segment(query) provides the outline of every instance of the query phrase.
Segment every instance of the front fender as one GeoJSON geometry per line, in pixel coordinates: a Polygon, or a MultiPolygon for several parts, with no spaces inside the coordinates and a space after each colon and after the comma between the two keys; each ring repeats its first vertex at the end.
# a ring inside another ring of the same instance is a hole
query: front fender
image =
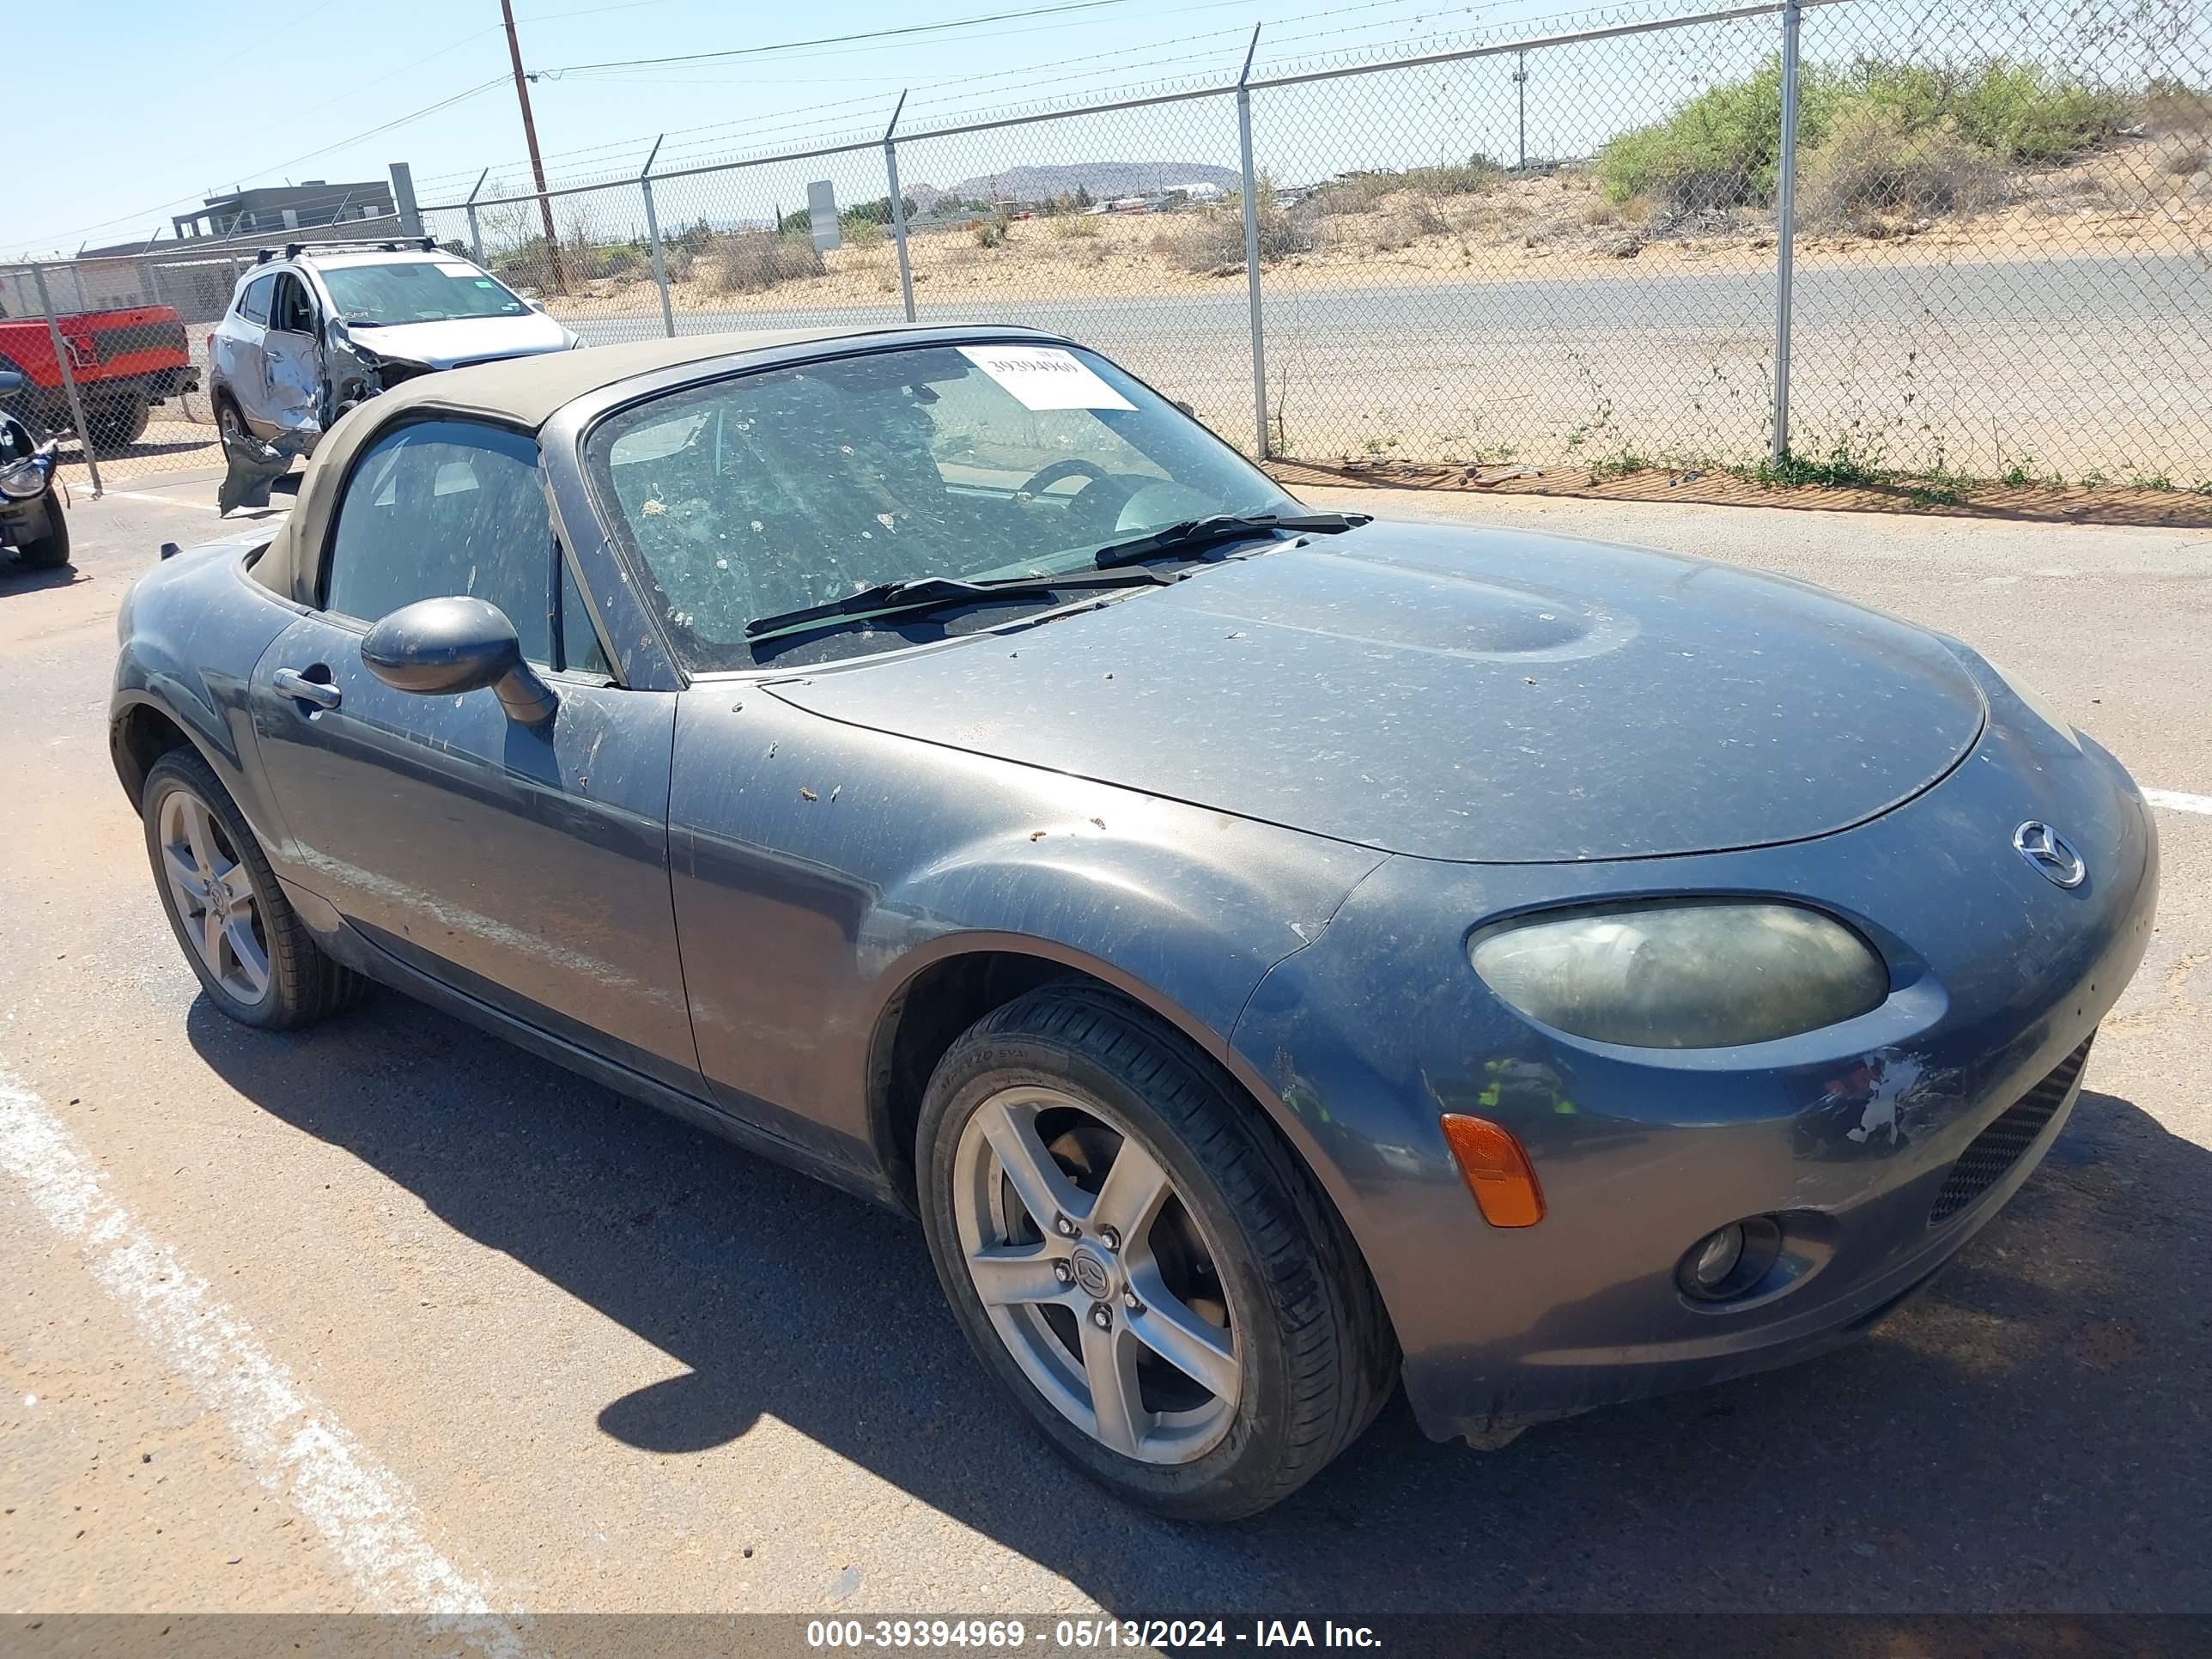
{"type": "Polygon", "coordinates": [[[1151,1008],[1217,1058],[1233,1062],[1226,1039],[1250,993],[1270,967],[1320,936],[1343,896],[1381,860],[1376,853],[1030,767],[834,722],[761,694],[694,687],[679,709],[670,853],[680,941],[702,1071],[725,1107],[890,1187],[871,1114],[874,1067],[886,1014],[930,969],[958,956],[993,951],[1036,957],[1091,975],[1151,1008]]]}

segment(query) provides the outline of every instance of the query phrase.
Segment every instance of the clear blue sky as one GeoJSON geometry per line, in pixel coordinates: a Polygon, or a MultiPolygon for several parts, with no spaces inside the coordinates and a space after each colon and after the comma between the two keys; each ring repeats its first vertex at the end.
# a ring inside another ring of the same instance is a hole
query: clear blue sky
{"type": "MultiPolygon", "coordinates": [[[[0,252],[46,254],[149,234],[207,193],[240,185],[380,178],[393,159],[412,163],[426,203],[459,199],[481,165],[515,188],[526,188],[521,134],[496,0],[307,0],[264,9],[207,0],[90,0],[72,7],[20,8],[5,46],[21,121],[27,106],[42,110],[39,165],[17,168],[0,223],[0,252]],[[489,81],[495,85],[381,134],[358,136],[489,81]],[[41,85],[70,89],[56,98],[21,94],[41,85]]],[[[1569,27],[1565,0],[1435,4],[1418,0],[1118,0],[1079,10],[935,33],[654,69],[577,70],[591,63],[738,48],[1016,10],[1039,0],[837,0],[815,6],[733,6],[708,0],[515,0],[526,68],[557,72],[532,87],[540,137],[555,180],[634,172],[654,132],[671,133],[660,167],[879,130],[901,87],[915,88],[907,123],[1168,77],[1231,76],[1252,24],[1264,21],[1261,62],[1276,63],[1557,15],[1569,27]]]]}

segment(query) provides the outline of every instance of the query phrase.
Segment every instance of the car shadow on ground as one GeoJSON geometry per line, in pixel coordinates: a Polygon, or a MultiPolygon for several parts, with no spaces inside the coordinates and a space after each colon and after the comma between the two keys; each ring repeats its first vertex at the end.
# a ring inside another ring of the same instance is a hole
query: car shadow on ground
{"type": "Polygon", "coordinates": [[[88,580],[70,563],[38,568],[23,563],[18,556],[0,550],[0,595],[64,587],[88,580]]]}
{"type": "Polygon", "coordinates": [[[918,1228],[592,1086],[434,1012],[386,994],[356,1013],[296,1036],[242,1030],[198,999],[187,1022],[194,1047],[226,1081],[273,1115],[358,1157],[467,1237],[505,1254],[688,1366],[688,1373],[616,1400],[576,1400],[605,1433],[646,1455],[693,1451],[732,1441],[768,1414],[1131,1615],[1207,1608],[1419,1611],[2185,1611],[2212,1609],[2212,1393],[2202,1386],[2212,1328],[2212,1157],[2122,1098],[2090,1091],[2044,1168],[1924,1294],[1862,1344],[1785,1371],[1544,1426],[1491,1454],[1426,1442],[1399,1399],[1358,1445],[1300,1494],[1254,1522],[1210,1530],[1159,1522],[1107,1503],[1048,1454],[967,1355],[942,1303],[918,1228]]]}

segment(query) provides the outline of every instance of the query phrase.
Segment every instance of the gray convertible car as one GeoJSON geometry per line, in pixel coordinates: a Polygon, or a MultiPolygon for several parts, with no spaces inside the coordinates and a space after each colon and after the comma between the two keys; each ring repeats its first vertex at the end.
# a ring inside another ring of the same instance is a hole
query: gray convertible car
{"type": "Polygon", "coordinates": [[[1492,1445],[1541,1419],[1795,1360],[1864,1330],[1930,1277],[2026,1181],[2073,1109],[2094,1033],[2146,950],[2157,876],[2145,803],[2115,759],[1972,649],[1790,580],[1617,546],[1310,511],[1148,386],[1081,345],[1018,329],[910,329],[685,338],[458,370],[402,384],[331,429],[286,522],[162,561],[122,609],[112,750],[176,935],[213,1005],[249,1025],[293,1027],[341,1010],[375,981],[447,1009],[590,1077],[920,1218],[954,1316],[984,1367],[1055,1449],[1124,1498],[1176,1516],[1227,1519],[1279,1501],[1352,1442],[1401,1382],[1429,1432],[1492,1445]]]}

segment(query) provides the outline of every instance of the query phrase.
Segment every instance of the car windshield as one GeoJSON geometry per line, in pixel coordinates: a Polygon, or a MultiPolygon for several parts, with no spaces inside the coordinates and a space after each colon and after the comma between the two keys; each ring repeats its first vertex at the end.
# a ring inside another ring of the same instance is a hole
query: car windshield
{"type": "MultiPolygon", "coordinates": [[[[1091,571],[1100,547],[1206,515],[1296,513],[1301,510],[1271,479],[1167,401],[1099,356],[1081,349],[1024,343],[907,348],[747,374],[672,393],[617,413],[592,432],[586,460],[605,509],[651,580],[678,651],[693,671],[746,667],[763,659],[746,641],[746,623],[842,599],[880,584],[939,576],[971,582],[1091,571]]],[[[911,635],[871,634],[873,642],[896,646],[911,635]]]]}
{"type": "Polygon", "coordinates": [[[349,264],[325,267],[319,272],[339,317],[348,323],[393,325],[459,319],[521,316],[529,313],[526,303],[477,267],[459,260],[415,260],[380,264],[349,264]]]}

